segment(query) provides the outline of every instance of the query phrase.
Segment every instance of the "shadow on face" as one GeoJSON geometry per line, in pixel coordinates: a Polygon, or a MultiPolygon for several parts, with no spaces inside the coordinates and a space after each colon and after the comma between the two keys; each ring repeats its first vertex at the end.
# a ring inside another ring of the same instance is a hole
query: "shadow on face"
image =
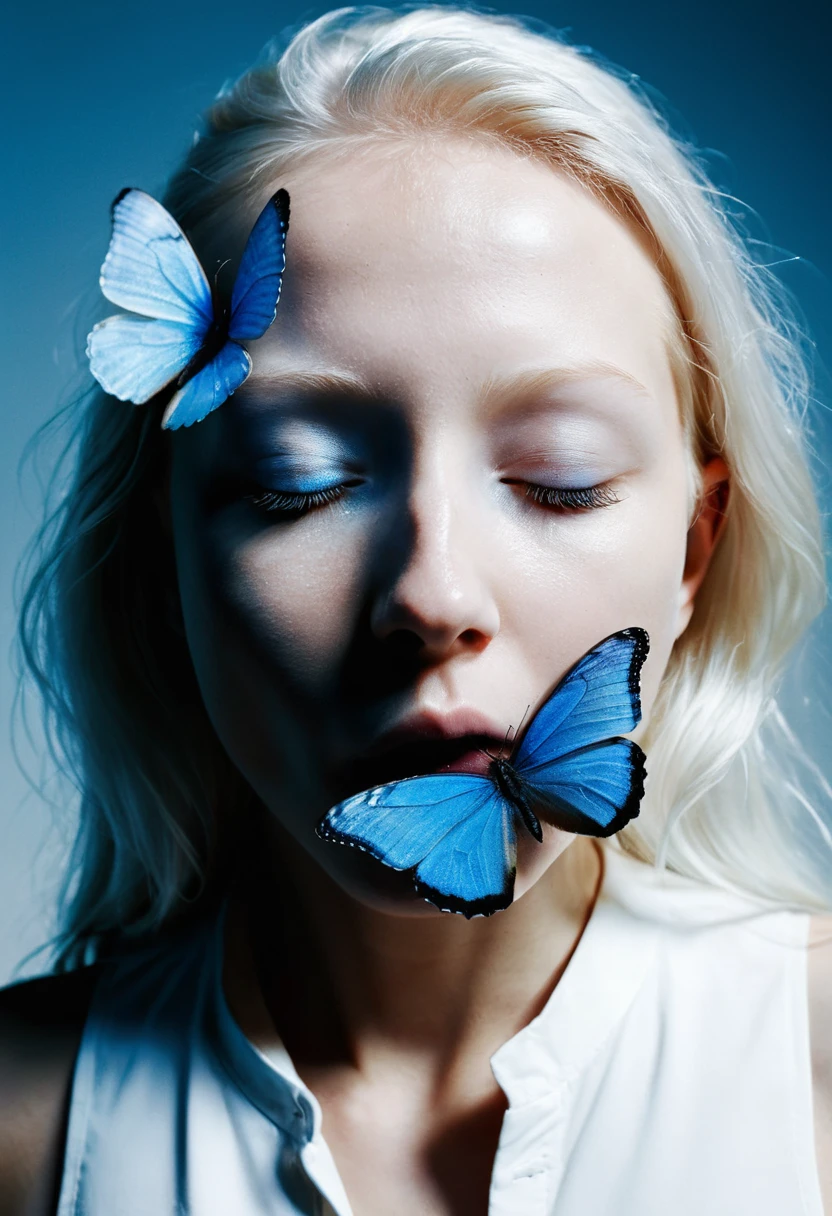
{"type": "MultiPolygon", "coordinates": [[[[495,145],[447,139],[394,159],[380,149],[343,163],[308,166],[264,190],[286,186],[293,200],[286,273],[276,321],[261,339],[248,344],[255,370],[242,388],[206,421],[174,434],[171,493],[175,551],[188,642],[205,704],[223,746],[285,832],[346,890],[367,901],[408,909],[418,897],[388,892],[382,866],[316,838],[314,826],[333,802],[379,781],[452,767],[476,771],[484,748],[500,746],[580,656],[608,634],[635,624],[649,631],[652,652],[641,677],[645,719],[694,592],[685,580],[689,509],[686,452],[666,346],[673,307],[653,262],[627,227],[564,175],[495,145]]],[[[542,846],[520,831],[516,896],[532,886],[574,837],[547,825],[542,846]]],[[[243,221],[228,245],[243,244],[243,221]]]]}

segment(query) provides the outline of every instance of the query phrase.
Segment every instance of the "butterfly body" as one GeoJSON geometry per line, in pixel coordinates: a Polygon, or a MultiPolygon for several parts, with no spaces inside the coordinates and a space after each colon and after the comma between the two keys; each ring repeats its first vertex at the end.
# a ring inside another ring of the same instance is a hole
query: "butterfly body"
{"type": "Polygon", "coordinates": [[[212,322],[203,339],[200,347],[190,359],[176,380],[176,386],[179,390],[214,360],[229,340],[228,327],[228,311],[224,308],[221,320],[212,322]]]}
{"type": "Polygon", "coordinates": [[[112,206],[113,232],[100,277],[102,291],[109,300],[137,315],[114,315],[97,324],[88,336],[87,351],[92,372],[107,393],[136,404],[145,403],[172,384],[175,390],[163,415],[162,427],[172,429],[198,422],[235,392],[250,374],[252,363],[242,341],[261,337],[275,318],[285,264],[285,242],[289,219],[289,195],[279,189],[259,215],[244,250],[228,307],[219,300],[186,236],[162,205],[144,192],[130,188],[121,192],[112,206]]]}
{"type": "Polygon", "coordinates": [[[523,822],[531,834],[538,842],[542,842],[543,835],[539,820],[532,809],[527,789],[515,770],[507,760],[498,757],[491,760],[489,774],[505,800],[516,808],[523,822]]]}
{"type": "Polygon", "coordinates": [[[415,889],[438,908],[471,917],[492,914],[512,903],[517,851],[517,829],[521,824],[539,844],[543,840],[541,820],[563,831],[610,837],[638,814],[646,774],[644,754],[636,743],[618,736],[633,729],[641,717],[639,674],[650,645],[645,630],[631,627],[610,636],[593,648],[566,674],[533,718],[509,759],[492,756],[486,774],[442,772],[407,778],[355,794],[329,810],[315,829],[321,838],[363,850],[393,869],[412,871],[415,889]]]}

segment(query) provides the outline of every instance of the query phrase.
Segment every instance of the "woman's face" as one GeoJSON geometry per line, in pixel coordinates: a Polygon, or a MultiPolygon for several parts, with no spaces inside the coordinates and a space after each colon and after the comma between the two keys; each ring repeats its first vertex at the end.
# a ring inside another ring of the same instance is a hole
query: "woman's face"
{"type": "MultiPolygon", "coordinates": [[[[173,435],[170,501],[186,634],[205,704],[223,746],[281,826],[345,889],[363,901],[390,910],[440,915],[381,864],[317,838],[314,826],[329,807],[351,793],[389,779],[449,767],[484,772],[492,752],[540,706],[558,680],[595,642],[628,625],[647,629],[652,647],[641,678],[645,722],[675,639],[688,621],[684,575],[689,504],[685,448],[665,342],[673,309],[651,257],[625,226],[564,175],[498,147],[444,140],[302,168],[269,187],[235,229],[218,235],[217,256],[239,251],[262,204],[281,185],[292,196],[286,271],[276,321],[262,338],[249,344],[254,370],[244,386],[207,420],[173,435]]],[[[543,845],[520,830],[515,899],[535,883],[574,837],[545,824],[543,845]]]]}

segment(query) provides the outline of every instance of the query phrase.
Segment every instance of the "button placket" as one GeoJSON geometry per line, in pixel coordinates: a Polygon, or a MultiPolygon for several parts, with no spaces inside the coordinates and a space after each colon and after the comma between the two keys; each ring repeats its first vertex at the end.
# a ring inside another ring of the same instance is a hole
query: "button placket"
{"type": "Polygon", "coordinates": [[[544,1216],[549,1210],[554,1192],[563,1170],[563,1146],[569,1101],[568,1097],[569,1083],[564,1081],[553,1082],[541,1075],[538,1082],[545,1091],[530,1100],[511,1103],[506,1112],[494,1165],[488,1216],[544,1216]]]}

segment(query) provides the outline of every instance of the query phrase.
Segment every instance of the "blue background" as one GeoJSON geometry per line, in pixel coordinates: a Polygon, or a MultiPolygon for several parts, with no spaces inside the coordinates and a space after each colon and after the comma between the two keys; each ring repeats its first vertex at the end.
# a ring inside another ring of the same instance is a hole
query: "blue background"
{"type": "MultiPolygon", "coordinates": [[[[30,469],[18,480],[17,468],[24,442],[76,379],[88,314],[98,295],[97,274],[109,240],[109,204],[121,187],[134,184],[157,194],[192,138],[200,114],[222,83],[247,68],[267,40],[285,28],[315,18],[329,7],[300,8],[255,0],[161,0],[22,4],[7,21],[2,208],[3,406],[0,437],[0,651],[0,984],[51,929],[52,902],[72,823],[57,786],[48,787],[59,808],[29,790],[13,759],[8,729],[14,682],[6,656],[13,636],[12,580],[15,563],[38,517],[39,491],[30,469]]],[[[829,5],[798,0],[785,7],[707,0],[691,5],[566,0],[559,4],[500,8],[537,17],[634,72],[666,98],[675,129],[707,150],[711,176],[733,201],[759,260],[774,265],[793,293],[817,348],[814,425],[818,475],[827,512],[832,496],[825,466],[832,451],[832,382],[830,172],[829,5]]],[[[785,700],[822,763],[829,766],[832,632],[827,611],[789,680],[785,700]]],[[[36,776],[45,761],[37,732],[21,758],[36,776]]]]}

